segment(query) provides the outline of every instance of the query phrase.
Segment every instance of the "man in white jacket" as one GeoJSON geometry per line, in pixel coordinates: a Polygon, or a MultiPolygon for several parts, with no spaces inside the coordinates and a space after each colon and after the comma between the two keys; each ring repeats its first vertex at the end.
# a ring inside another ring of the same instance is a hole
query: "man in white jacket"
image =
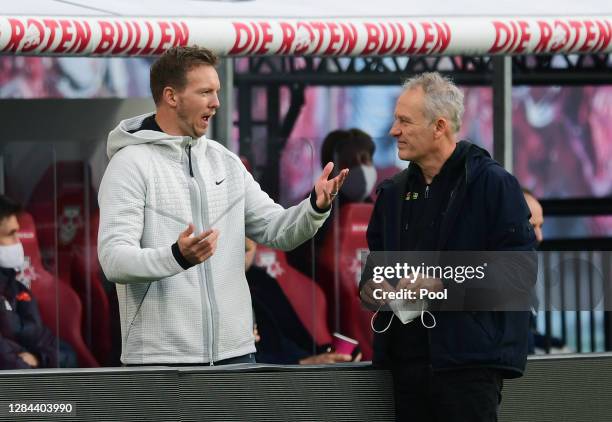
{"type": "Polygon", "coordinates": [[[328,181],[333,165],[328,163],[308,199],[286,210],[277,204],[260,188],[235,154],[205,136],[210,120],[219,106],[220,83],[215,67],[218,59],[210,50],[197,47],[176,47],[169,50],[151,66],[151,89],[157,112],[122,121],[109,135],[107,149],[110,160],[99,189],[100,219],[98,248],[99,260],[107,278],[116,283],[120,309],[122,336],[122,362],[127,365],[164,364],[221,364],[253,361],[254,346],[251,300],[244,272],[244,253],[245,235],[259,243],[288,251],[312,237],[328,216],[332,200],[345,179],[348,169],[328,181]]]}

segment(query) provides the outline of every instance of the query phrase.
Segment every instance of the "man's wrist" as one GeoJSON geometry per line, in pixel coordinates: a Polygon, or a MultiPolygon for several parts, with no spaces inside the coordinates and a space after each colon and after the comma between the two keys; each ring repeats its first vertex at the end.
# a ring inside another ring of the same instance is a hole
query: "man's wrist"
{"type": "Polygon", "coordinates": [[[312,207],[317,213],[321,213],[322,214],[328,212],[331,208],[331,204],[326,208],[319,208],[316,202],[317,197],[315,188],[313,188],[310,194],[310,202],[312,207]]]}
{"type": "Polygon", "coordinates": [[[177,241],[171,246],[173,256],[179,265],[185,270],[186,270],[194,266],[194,264],[190,263],[182,254],[181,252],[177,241]]]}

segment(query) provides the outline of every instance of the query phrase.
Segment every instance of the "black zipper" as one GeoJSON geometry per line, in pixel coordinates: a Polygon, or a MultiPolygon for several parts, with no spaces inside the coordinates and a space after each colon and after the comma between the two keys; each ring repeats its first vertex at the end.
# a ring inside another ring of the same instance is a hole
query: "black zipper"
{"type": "Polygon", "coordinates": [[[186,146],[186,151],[188,156],[189,164],[189,168],[190,176],[193,177],[194,177],[192,165],[191,156],[191,145],[189,142],[186,146]]]}
{"type": "Polygon", "coordinates": [[[429,195],[430,185],[426,185],[425,194],[425,199],[428,199],[429,197],[429,195]]]}

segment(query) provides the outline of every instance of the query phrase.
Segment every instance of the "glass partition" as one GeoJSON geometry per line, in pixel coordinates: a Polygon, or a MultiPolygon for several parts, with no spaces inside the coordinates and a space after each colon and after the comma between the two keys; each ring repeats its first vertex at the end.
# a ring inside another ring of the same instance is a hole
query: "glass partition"
{"type": "Polygon", "coordinates": [[[5,167],[5,194],[22,204],[24,212],[19,215],[20,228],[19,237],[24,247],[25,265],[17,274],[17,280],[30,289],[37,305],[44,328],[37,327],[41,350],[37,350],[41,366],[88,367],[117,364],[120,347],[113,340],[112,321],[118,316],[111,311],[114,298],[114,289],[105,279],[98,263],[96,242],[99,215],[96,194],[92,181],[89,161],[76,156],[74,152],[82,150],[82,146],[76,143],[30,142],[6,142],[1,145],[5,167]],[[47,335],[47,328],[52,336],[50,340],[47,335]]]}

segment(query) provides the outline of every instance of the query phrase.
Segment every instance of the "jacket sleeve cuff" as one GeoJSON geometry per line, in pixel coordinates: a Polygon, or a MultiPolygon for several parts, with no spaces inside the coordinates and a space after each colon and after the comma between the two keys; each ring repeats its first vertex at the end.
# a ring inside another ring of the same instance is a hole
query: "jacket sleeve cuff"
{"type": "Polygon", "coordinates": [[[323,214],[327,212],[331,209],[331,205],[328,207],[324,209],[319,208],[316,203],[316,195],[315,188],[313,188],[310,194],[310,203],[313,209],[318,213],[323,214]]]}
{"type": "Polygon", "coordinates": [[[178,242],[175,242],[172,246],[172,253],[175,259],[180,266],[185,270],[186,270],[194,266],[194,264],[192,264],[184,257],[180,251],[178,244],[178,242]]]}

